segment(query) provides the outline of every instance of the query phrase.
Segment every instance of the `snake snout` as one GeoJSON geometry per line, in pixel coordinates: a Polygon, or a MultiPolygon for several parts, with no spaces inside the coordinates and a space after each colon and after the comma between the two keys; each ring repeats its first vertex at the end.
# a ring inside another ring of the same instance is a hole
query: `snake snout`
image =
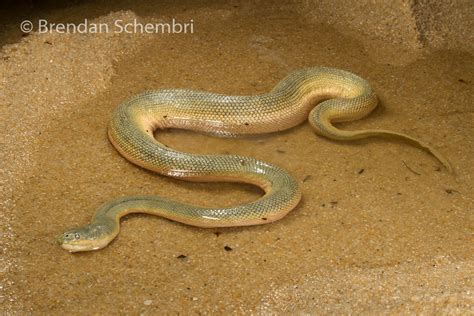
{"type": "Polygon", "coordinates": [[[71,252],[82,251],[86,250],[90,247],[89,242],[86,237],[84,239],[85,234],[85,230],[86,229],[82,228],[75,229],[69,230],[58,236],[57,239],[58,244],[63,248],[71,252]]]}
{"type": "Polygon", "coordinates": [[[103,226],[97,225],[86,225],[86,226],[66,231],[57,238],[59,245],[66,250],[73,252],[87,251],[96,250],[105,247],[115,236],[110,237],[110,234],[104,234],[103,226]]]}

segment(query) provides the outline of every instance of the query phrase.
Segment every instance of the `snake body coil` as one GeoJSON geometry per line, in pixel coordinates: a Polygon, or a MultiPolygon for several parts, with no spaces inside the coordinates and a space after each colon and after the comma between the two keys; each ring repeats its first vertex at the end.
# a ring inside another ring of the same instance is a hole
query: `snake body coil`
{"type": "Polygon", "coordinates": [[[370,86],[365,80],[347,71],[322,67],[305,69],[294,72],[284,79],[270,93],[252,96],[232,96],[189,90],[169,90],[147,91],[133,97],[119,105],[112,117],[108,131],[109,139],[119,152],[130,161],[144,168],[172,177],[194,181],[230,181],[251,183],[261,187],[265,192],[264,196],[254,202],[227,208],[205,208],[182,203],[155,196],[141,196],[120,198],[107,203],[98,210],[89,225],[67,231],[58,238],[61,246],[71,252],[93,250],[103,248],[116,237],[119,231],[121,217],[130,213],[149,213],[194,226],[216,227],[254,225],[268,223],[282,218],[300,202],[301,194],[297,181],[281,168],[252,158],[230,155],[203,155],[180,152],[169,148],[155,140],[153,133],[156,129],[173,128],[187,129],[223,136],[233,136],[266,133],[284,130],[301,123],[307,119],[318,134],[337,140],[349,140],[377,135],[397,136],[411,141],[432,153],[450,170],[449,163],[432,148],[413,138],[403,134],[380,130],[342,131],[333,126],[332,122],[355,120],[364,117],[377,106],[377,98],[370,86]]]}

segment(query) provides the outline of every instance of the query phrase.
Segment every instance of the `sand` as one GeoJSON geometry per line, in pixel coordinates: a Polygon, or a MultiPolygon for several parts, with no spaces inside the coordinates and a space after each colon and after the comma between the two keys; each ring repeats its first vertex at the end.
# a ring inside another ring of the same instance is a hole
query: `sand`
{"type": "Polygon", "coordinates": [[[398,1],[391,8],[374,7],[368,17],[373,23],[364,22],[362,6],[344,15],[337,9],[341,2],[326,6],[307,1],[284,4],[260,1],[254,4],[235,2],[224,4],[200,2],[160,3],[146,1],[135,4],[124,1],[111,5],[98,1],[59,7],[29,7],[31,21],[42,18],[57,22],[80,22],[84,20],[112,25],[116,20],[149,22],[194,21],[193,34],[32,34],[22,37],[17,25],[26,14],[10,17],[2,22],[0,64],[1,175],[0,208],[1,257],[0,266],[0,311],[4,314],[196,314],[401,314],[474,314],[473,247],[474,174],[473,47],[459,36],[473,21],[459,22],[445,16],[463,18],[473,8],[461,2],[458,7],[434,7],[446,13],[439,19],[429,18],[430,6],[422,2],[414,7],[398,1]],[[251,185],[220,183],[190,183],[163,177],[134,166],[120,156],[106,138],[106,127],[113,109],[126,98],[146,89],[187,88],[230,94],[254,94],[266,92],[291,71],[319,64],[349,70],[369,80],[382,103],[367,119],[339,125],[346,129],[381,128],[403,132],[425,140],[445,155],[454,166],[455,174],[447,174],[430,155],[401,141],[385,139],[338,142],[316,136],[307,123],[284,132],[250,138],[221,139],[178,130],[161,131],[155,136],[170,147],[195,153],[232,153],[256,157],[283,167],[302,183],[303,202],[283,220],[263,226],[222,229],[199,229],[152,216],[136,215],[125,217],[119,237],[105,249],[92,253],[70,254],[58,246],[54,237],[68,228],[87,223],[98,206],[115,197],[139,194],[154,194],[202,206],[233,205],[254,200],[262,193],[251,185]],[[412,22],[418,29],[407,32],[412,22]]]}

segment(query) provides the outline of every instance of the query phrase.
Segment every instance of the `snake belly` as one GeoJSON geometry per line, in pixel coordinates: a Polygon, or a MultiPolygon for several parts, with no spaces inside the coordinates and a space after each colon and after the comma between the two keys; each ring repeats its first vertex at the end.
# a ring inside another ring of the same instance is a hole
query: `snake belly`
{"type": "Polygon", "coordinates": [[[377,105],[377,98],[367,81],[349,72],[333,68],[317,67],[296,71],[285,78],[268,93],[250,96],[234,96],[198,91],[179,89],[169,89],[144,92],[132,97],[118,106],[112,116],[108,130],[108,135],[111,142],[124,157],[133,163],[166,176],[192,181],[229,181],[250,183],[262,188],[265,194],[256,201],[246,204],[229,207],[206,208],[179,202],[156,196],[139,196],[119,198],[106,203],[97,211],[89,225],[67,231],[58,238],[61,246],[71,252],[93,250],[103,248],[119,234],[120,218],[128,213],[146,213],[160,216],[186,224],[202,227],[220,227],[264,224],[280,219],[297,206],[301,198],[301,192],[297,181],[284,170],[272,164],[252,158],[233,155],[206,155],[181,152],[167,147],[154,139],[154,132],[159,129],[179,128],[229,137],[274,132],[288,129],[308,119],[317,134],[338,140],[349,140],[379,135],[400,137],[410,141],[432,153],[447,169],[451,170],[449,163],[431,147],[412,137],[396,132],[381,130],[344,131],[336,128],[331,122],[356,120],[369,114],[377,105]]]}

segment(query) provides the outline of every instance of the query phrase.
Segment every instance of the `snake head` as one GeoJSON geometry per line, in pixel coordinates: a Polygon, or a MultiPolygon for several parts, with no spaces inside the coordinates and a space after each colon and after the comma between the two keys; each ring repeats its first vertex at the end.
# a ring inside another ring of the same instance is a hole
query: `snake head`
{"type": "Polygon", "coordinates": [[[109,234],[104,233],[103,227],[96,225],[87,225],[82,227],[69,230],[58,236],[58,242],[61,247],[71,252],[75,252],[96,250],[100,249],[104,247],[112,240],[114,236],[111,239],[109,234]]]}

